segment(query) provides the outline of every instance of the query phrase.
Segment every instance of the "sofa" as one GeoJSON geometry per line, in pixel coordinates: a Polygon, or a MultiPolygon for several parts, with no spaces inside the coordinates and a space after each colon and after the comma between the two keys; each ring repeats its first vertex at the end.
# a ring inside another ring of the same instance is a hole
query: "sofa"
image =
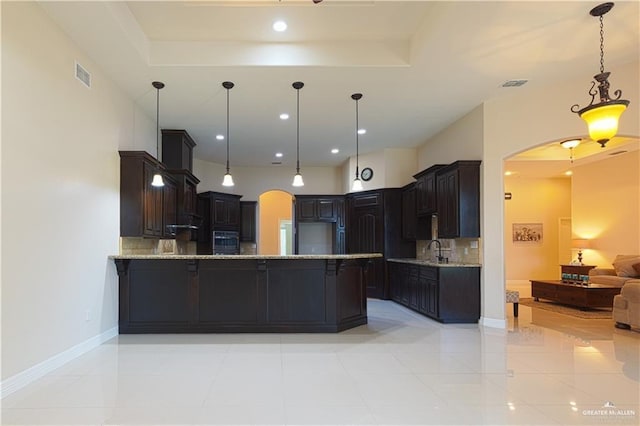
{"type": "Polygon", "coordinates": [[[613,302],[613,317],[616,327],[621,328],[640,328],[640,255],[617,255],[612,264],[613,268],[594,268],[589,271],[589,282],[593,284],[602,284],[607,285],[620,286],[621,290],[620,294],[615,296],[613,302]]]}

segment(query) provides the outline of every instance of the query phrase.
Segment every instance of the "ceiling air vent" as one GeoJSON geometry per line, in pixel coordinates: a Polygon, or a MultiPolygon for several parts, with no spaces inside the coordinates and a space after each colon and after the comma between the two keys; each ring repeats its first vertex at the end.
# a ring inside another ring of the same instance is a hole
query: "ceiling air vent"
{"type": "Polygon", "coordinates": [[[522,86],[528,82],[528,80],[524,79],[519,79],[517,80],[510,80],[503,83],[501,87],[518,87],[522,86]]]}
{"type": "Polygon", "coordinates": [[[91,86],[91,74],[83,67],[77,62],[75,62],[75,77],[83,83],[86,87],[90,88],[91,86]]]}
{"type": "Polygon", "coordinates": [[[609,153],[608,155],[612,156],[617,155],[628,152],[625,150],[619,150],[621,151],[617,151],[609,153]]]}
{"type": "Polygon", "coordinates": [[[274,161],[270,163],[273,165],[282,165],[282,162],[278,161],[274,161]]]}

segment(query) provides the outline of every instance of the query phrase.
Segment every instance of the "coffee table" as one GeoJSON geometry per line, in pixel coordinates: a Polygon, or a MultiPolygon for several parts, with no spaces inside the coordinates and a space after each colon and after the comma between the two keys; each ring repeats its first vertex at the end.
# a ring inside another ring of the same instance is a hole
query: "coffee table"
{"type": "Polygon", "coordinates": [[[548,280],[531,280],[531,289],[532,297],[537,301],[541,298],[585,309],[585,308],[608,307],[612,308],[614,296],[620,293],[621,287],[610,286],[598,284],[590,284],[586,286],[579,284],[571,284],[560,281],[548,280]]]}

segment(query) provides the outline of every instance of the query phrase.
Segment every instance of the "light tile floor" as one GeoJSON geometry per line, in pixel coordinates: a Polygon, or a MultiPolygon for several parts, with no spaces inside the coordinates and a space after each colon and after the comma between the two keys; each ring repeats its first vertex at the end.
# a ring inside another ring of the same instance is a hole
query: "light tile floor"
{"type": "Polygon", "coordinates": [[[2,400],[2,424],[320,424],[507,425],[640,424],[640,332],[614,329],[612,320],[586,320],[521,306],[519,319],[514,319],[508,304],[508,330],[498,330],[469,325],[442,325],[388,301],[369,300],[369,324],[338,334],[259,334],[159,335],[121,335],[2,400]]]}

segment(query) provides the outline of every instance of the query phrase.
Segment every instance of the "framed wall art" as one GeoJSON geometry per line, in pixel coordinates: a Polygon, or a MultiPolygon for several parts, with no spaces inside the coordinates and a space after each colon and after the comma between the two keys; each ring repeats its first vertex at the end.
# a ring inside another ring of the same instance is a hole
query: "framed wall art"
{"type": "Polygon", "coordinates": [[[522,242],[537,243],[541,243],[543,238],[543,223],[513,223],[512,228],[512,234],[513,242],[522,242]]]}

